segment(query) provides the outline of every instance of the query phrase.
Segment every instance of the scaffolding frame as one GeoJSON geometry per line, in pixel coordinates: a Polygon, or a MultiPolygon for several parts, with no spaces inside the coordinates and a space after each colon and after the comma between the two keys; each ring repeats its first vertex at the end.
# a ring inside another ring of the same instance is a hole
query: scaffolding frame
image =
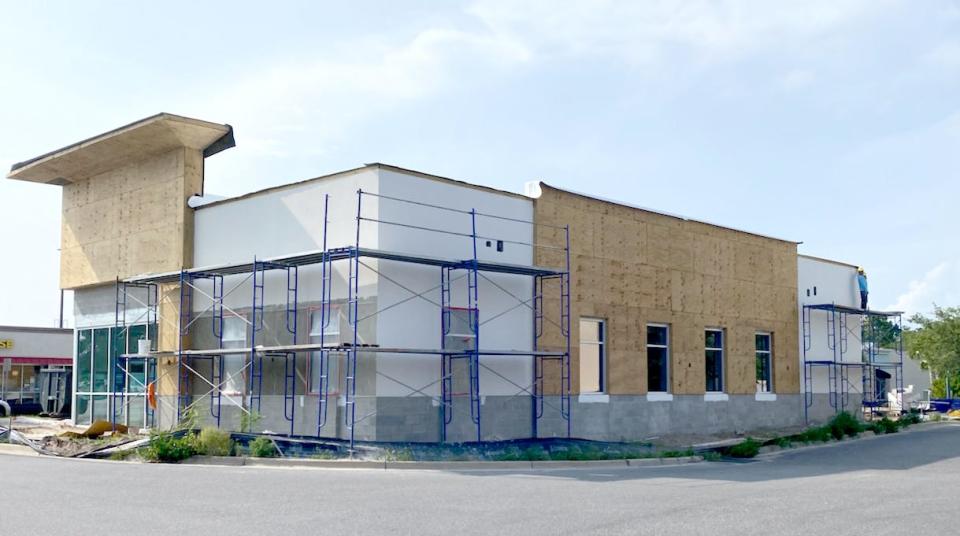
{"type": "MultiPolygon", "coordinates": [[[[318,402],[317,438],[327,423],[330,354],[345,354],[344,389],[344,423],[353,449],[356,424],[374,414],[357,417],[357,363],[362,354],[437,355],[440,361],[440,377],[421,388],[412,387],[377,370],[379,374],[411,390],[410,397],[440,383],[440,398],[433,397],[440,407],[440,442],[447,442],[447,430],[454,416],[453,360],[465,360],[468,364],[470,414],[478,442],[482,442],[482,402],[479,378],[483,367],[521,389],[515,396],[531,396],[532,437],[539,436],[539,422],[544,416],[545,401],[544,370],[548,362],[559,365],[559,416],[565,424],[567,437],[571,437],[570,227],[478,212],[475,208],[469,211],[357,190],[354,245],[328,249],[329,193],[324,196],[321,250],[244,263],[141,276],[118,282],[118,290],[122,286],[179,283],[180,305],[177,356],[178,374],[178,420],[193,403],[189,387],[190,375],[203,376],[189,365],[195,360],[210,360],[212,379],[200,378],[210,385],[211,414],[220,426],[224,355],[245,353],[250,357],[241,372],[249,369],[248,406],[259,411],[263,378],[263,357],[284,357],[284,417],[290,424],[289,436],[295,435],[296,356],[315,352],[319,357],[320,376],[318,402]],[[359,323],[408,300],[419,298],[440,287],[441,342],[439,348],[387,348],[360,343],[359,323]],[[299,343],[297,330],[299,285],[298,266],[320,265],[320,340],[324,342],[331,319],[333,262],[348,262],[347,293],[347,320],[351,331],[350,342],[334,344],[299,343]],[[472,255],[465,259],[452,259],[387,251],[361,246],[361,225],[366,222],[456,236],[470,241],[472,255]],[[369,217],[363,215],[364,197],[369,197],[470,216],[470,234],[369,217]],[[224,305],[224,298],[247,280],[224,293],[223,277],[244,274],[253,282],[249,345],[245,348],[223,348],[223,310],[244,318],[224,305]],[[479,345],[482,324],[525,305],[531,310],[533,333],[530,350],[490,350],[479,345]],[[286,271],[287,291],[285,318],[291,344],[258,345],[257,333],[263,329],[266,271],[286,271]],[[533,257],[539,247],[561,251],[564,267],[552,268],[479,260],[477,240],[489,240],[531,247],[533,257]],[[361,265],[410,293],[411,297],[360,319],[359,281],[361,265]],[[478,218],[517,222],[537,227],[550,227],[562,233],[562,246],[549,246],[532,242],[492,238],[478,234],[478,218]],[[440,286],[417,293],[363,262],[364,257],[440,268],[440,286]],[[449,348],[447,344],[452,311],[459,309],[452,304],[452,283],[465,276],[467,280],[467,309],[473,343],[468,348],[449,348]],[[186,348],[189,328],[206,310],[193,317],[194,291],[212,300],[212,330],[217,347],[204,349],[186,348]],[[559,328],[561,347],[555,351],[541,349],[544,330],[544,282],[551,280],[559,281],[559,322],[550,321],[559,328]],[[481,363],[484,355],[532,359],[532,385],[523,387],[481,363]],[[481,322],[479,284],[481,277],[517,300],[518,304],[481,322]],[[529,298],[519,298],[486,276],[487,272],[532,277],[533,291],[529,298]],[[194,283],[199,280],[212,280],[213,295],[206,294],[194,283]]],[[[125,314],[118,304],[117,315],[125,314]]],[[[152,352],[154,358],[165,352],[152,352]]],[[[228,396],[229,401],[246,409],[228,396]]]]}
{"type": "Polygon", "coordinates": [[[153,345],[156,338],[151,336],[151,328],[154,336],[158,330],[158,305],[159,297],[157,284],[149,282],[138,283],[121,281],[118,277],[115,288],[115,309],[114,336],[110,343],[112,364],[110,378],[109,414],[112,426],[115,430],[122,415],[126,414],[128,423],[131,397],[130,390],[131,380],[144,389],[142,396],[137,392],[136,397],[143,396],[145,409],[144,416],[144,427],[152,427],[155,423],[155,410],[148,404],[146,393],[149,385],[155,382],[157,373],[155,361],[149,356],[138,353],[131,354],[126,347],[128,330],[135,325],[145,325],[145,338],[153,345]],[[132,323],[127,321],[128,302],[132,300],[145,309],[132,323]],[[140,362],[144,368],[144,376],[143,380],[130,373],[130,364],[140,362]],[[122,336],[126,346],[122,349],[117,348],[117,336],[122,336]],[[145,295],[144,300],[137,299],[134,289],[142,290],[145,295]]]}
{"type": "Polygon", "coordinates": [[[850,380],[851,368],[861,368],[861,410],[873,414],[888,401],[881,400],[876,391],[876,375],[878,370],[894,374],[896,385],[896,394],[903,398],[903,357],[902,312],[862,309],[830,303],[820,304],[803,304],[801,318],[803,350],[804,412],[805,421],[809,422],[809,411],[814,402],[813,380],[814,370],[827,369],[828,402],[837,414],[849,404],[850,389],[853,385],[850,380]],[[896,319],[897,339],[895,349],[896,361],[884,362],[879,360],[879,348],[876,343],[877,333],[872,318],[896,319]],[[826,345],[829,355],[818,358],[810,357],[815,353],[812,348],[812,311],[823,311],[826,315],[826,345]],[[848,349],[848,316],[857,316],[860,320],[862,353],[860,361],[852,362],[843,359],[848,349]],[[868,327],[863,330],[864,322],[868,327]]]}

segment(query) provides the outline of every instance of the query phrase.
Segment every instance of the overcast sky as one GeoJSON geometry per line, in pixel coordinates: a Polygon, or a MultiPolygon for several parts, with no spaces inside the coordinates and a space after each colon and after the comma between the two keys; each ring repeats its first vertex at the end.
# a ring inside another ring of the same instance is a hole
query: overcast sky
{"type": "MultiPolygon", "coordinates": [[[[947,0],[643,1],[303,2],[14,2],[0,0],[0,164],[5,166],[162,111],[233,124],[238,146],[207,160],[206,192],[231,195],[379,161],[514,191],[530,179],[801,242],[800,252],[865,265],[871,278],[872,306],[922,312],[939,305],[960,305],[960,180],[960,2],[947,0]]],[[[53,325],[58,311],[59,188],[0,179],[0,324],[53,325]]]]}

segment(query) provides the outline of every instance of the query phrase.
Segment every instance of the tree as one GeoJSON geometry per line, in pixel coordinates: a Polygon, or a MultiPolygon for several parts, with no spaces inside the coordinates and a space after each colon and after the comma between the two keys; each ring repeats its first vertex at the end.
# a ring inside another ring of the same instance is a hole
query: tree
{"type": "Polygon", "coordinates": [[[868,341],[872,340],[878,348],[895,348],[901,332],[901,327],[886,317],[874,316],[870,316],[867,321],[862,324],[862,341],[868,341]]]}
{"type": "MultiPolygon", "coordinates": [[[[905,338],[908,353],[911,358],[920,360],[925,367],[933,371],[939,379],[951,377],[951,388],[960,389],[960,385],[953,382],[960,372],[960,307],[944,308],[935,306],[933,315],[929,317],[919,314],[915,315],[909,320],[919,327],[910,331],[905,338]]],[[[935,388],[935,395],[943,396],[942,388],[935,388]]]]}

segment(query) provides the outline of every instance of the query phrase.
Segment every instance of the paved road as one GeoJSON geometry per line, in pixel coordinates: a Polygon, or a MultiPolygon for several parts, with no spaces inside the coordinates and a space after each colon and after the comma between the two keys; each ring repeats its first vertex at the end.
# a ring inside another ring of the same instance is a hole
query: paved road
{"type": "Polygon", "coordinates": [[[0,454],[0,535],[101,535],[128,532],[138,534],[446,534],[659,534],[706,535],[855,534],[859,536],[956,533],[956,502],[945,498],[960,497],[960,425],[923,425],[910,432],[823,447],[794,450],[748,463],[710,463],[654,468],[581,469],[534,472],[491,471],[457,472],[186,466],[169,466],[21,457],[0,454]]]}

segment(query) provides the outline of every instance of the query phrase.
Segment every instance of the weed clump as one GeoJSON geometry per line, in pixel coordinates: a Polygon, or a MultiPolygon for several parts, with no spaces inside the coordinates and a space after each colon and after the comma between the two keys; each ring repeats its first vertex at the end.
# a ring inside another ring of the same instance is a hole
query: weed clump
{"type": "Polygon", "coordinates": [[[704,461],[713,462],[722,460],[722,455],[715,451],[707,451],[702,454],[704,461]]]}
{"type": "Polygon", "coordinates": [[[831,429],[825,426],[823,427],[812,427],[805,430],[796,436],[797,440],[804,443],[826,442],[831,440],[832,436],[831,429]]]}
{"type": "Polygon", "coordinates": [[[270,458],[275,457],[279,454],[272,440],[266,437],[260,437],[256,438],[249,442],[248,447],[251,456],[259,458],[270,458]]]}
{"type": "Polygon", "coordinates": [[[899,428],[898,423],[884,416],[883,418],[871,424],[870,429],[877,434],[889,434],[898,432],[899,428]]]}
{"type": "Polygon", "coordinates": [[[196,436],[195,445],[195,450],[200,454],[211,456],[229,456],[233,449],[233,443],[229,433],[218,429],[214,427],[206,427],[196,436]]]}
{"type": "Polygon", "coordinates": [[[792,440],[788,437],[779,437],[775,439],[775,443],[779,448],[783,449],[787,449],[792,447],[792,440]]]}
{"type": "Polygon", "coordinates": [[[727,454],[732,457],[739,458],[753,458],[758,454],[761,446],[761,443],[749,436],[746,440],[736,445],[732,446],[727,449],[727,454]]]}
{"type": "Polygon", "coordinates": [[[901,428],[904,428],[914,424],[919,424],[922,420],[920,413],[916,411],[910,411],[899,418],[898,423],[901,428]]]}
{"type": "Polygon", "coordinates": [[[853,437],[857,436],[863,429],[861,424],[854,416],[845,411],[838,414],[831,419],[827,425],[831,434],[835,439],[839,440],[846,436],[853,437]]]}
{"type": "Polygon", "coordinates": [[[142,456],[149,461],[165,463],[175,463],[187,459],[196,454],[195,441],[191,433],[178,437],[174,433],[167,431],[155,431],[150,434],[150,442],[142,451],[142,456]]]}

